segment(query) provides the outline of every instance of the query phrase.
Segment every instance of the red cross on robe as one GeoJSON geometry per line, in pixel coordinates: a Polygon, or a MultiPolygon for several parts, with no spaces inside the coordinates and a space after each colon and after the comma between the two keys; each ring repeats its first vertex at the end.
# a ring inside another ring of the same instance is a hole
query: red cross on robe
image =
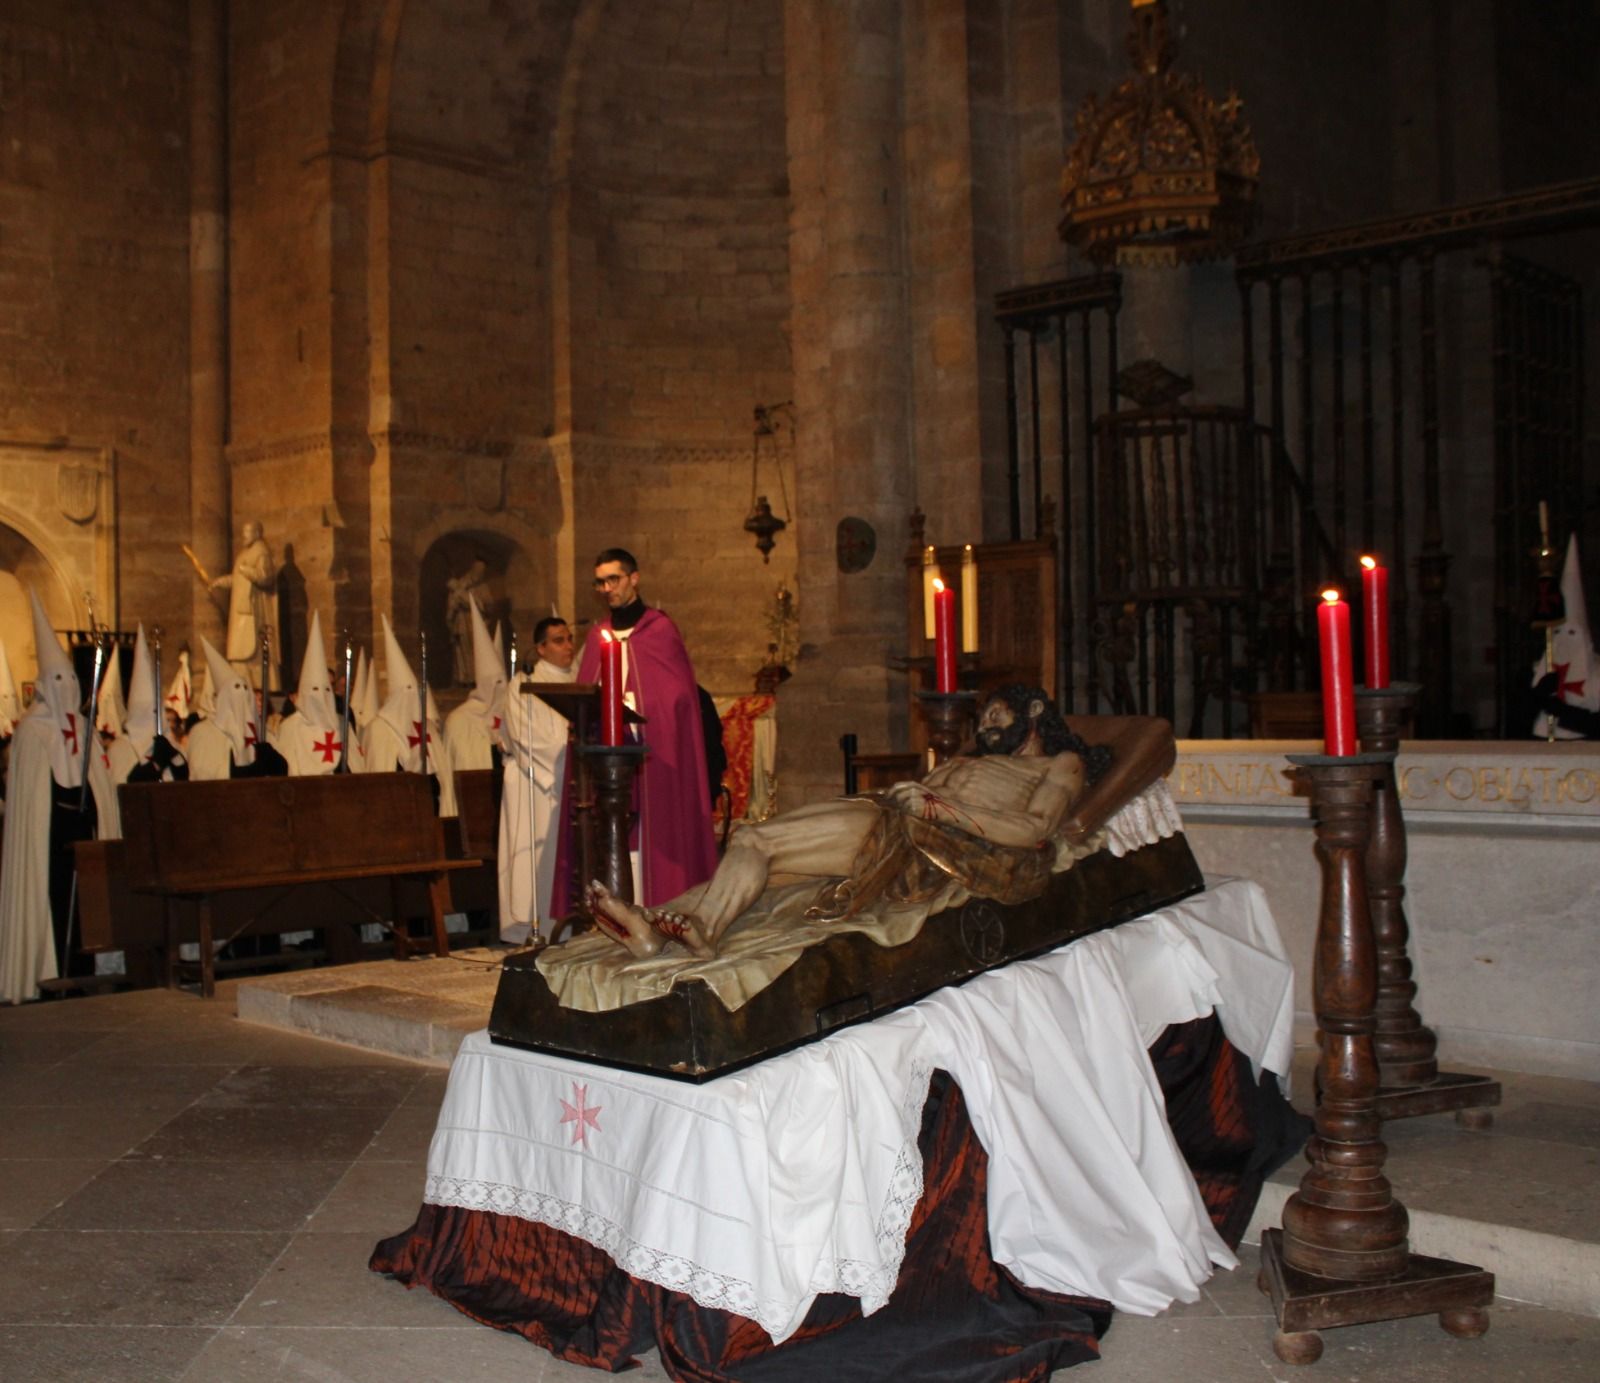
{"type": "Polygon", "coordinates": [[[313,743],[311,747],[322,755],[323,763],[334,763],[336,753],[342,748],[342,744],[335,739],[332,730],[327,730],[322,741],[313,743]]]}
{"type": "Polygon", "coordinates": [[[247,720],[243,742],[246,747],[254,747],[258,743],[255,722],[247,720]]]}
{"type": "Polygon", "coordinates": [[[61,731],[64,740],[69,740],[71,745],[71,753],[75,756],[79,753],[78,737],[75,713],[68,712],[64,714],[67,724],[61,731]]]}
{"type": "MultiPolygon", "coordinates": [[[[407,737],[408,747],[415,748],[421,743],[423,736],[423,730],[422,721],[413,722],[414,733],[407,737]]],[[[426,736],[431,745],[431,733],[426,736]]]]}
{"type": "Polygon", "coordinates": [[[1568,680],[1567,674],[1571,665],[1570,661],[1566,663],[1556,664],[1554,668],[1557,678],[1557,694],[1564,702],[1569,692],[1578,697],[1583,697],[1586,679],[1568,680]]]}

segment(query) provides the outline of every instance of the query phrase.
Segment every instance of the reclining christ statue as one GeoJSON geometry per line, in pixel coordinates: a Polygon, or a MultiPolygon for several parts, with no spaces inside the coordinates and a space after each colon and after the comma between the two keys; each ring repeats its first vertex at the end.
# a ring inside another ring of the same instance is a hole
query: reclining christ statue
{"type": "Polygon", "coordinates": [[[835,923],[879,904],[926,903],[953,883],[1000,902],[1024,902],[1042,892],[1056,863],[1055,834],[1085,788],[1105,771],[1111,755],[1106,746],[1091,747],[1071,731],[1046,692],[1017,684],[992,694],[980,714],[974,755],[950,759],[922,780],[897,783],[886,792],[813,804],[739,830],[711,879],[662,906],[646,908],[624,903],[596,881],[587,892],[596,925],[641,961],[655,956],[669,942],[678,942],[701,961],[716,957],[731,924],[748,912],[775,880],[825,881],[804,915],[809,922],[835,923]]]}

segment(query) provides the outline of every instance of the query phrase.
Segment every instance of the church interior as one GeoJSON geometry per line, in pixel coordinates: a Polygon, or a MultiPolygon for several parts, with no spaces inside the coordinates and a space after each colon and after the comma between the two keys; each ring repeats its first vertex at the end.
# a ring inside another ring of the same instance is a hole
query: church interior
{"type": "MultiPolygon", "coordinates": [[[[1254,879],[1283,934],[1297,1108],[1326,1092],[1334,799],[1315,758],[1332,701],[1318,592],[1351,602],[1357,677],[1396,690],[1385,751],[1398,859],[1368,856],[1380,986],[1437,1039],[1439,1067],[1488,1071],[1385,1125],[1391,1176],[1411,1208],[1413,1247],[1499,1272],[1493,1330],[1475,1339],[1416,1310],[1350,1316],[1309,1372],[1335,1378],[1586,1378],[1600,1344],[1600,660],[1584,615],[1600,600],[1600,9],[1585,0],[13,0],[0,8],[0,670],[22,710],[46,677],[31,597],[83,680],[97,648],[125,686],[136,634],[199,671],[204,639],[280,704],[295,693],[316,618],[331,674],[366,663],[373,707],[398,693],[397,662],[423,701],[416,735],[472,701],[477,615],[517,672],[548,616],[570,622],[582,659],[599,658],[608,612],[598,571],[622,548],[645,606],[666,613],[720,717],[730,772],[717,843],[786,812],[890,784],[944,760],[959,686],[981,697],[1008,683],[1041,689],[1073,726],[1149,717],[1171,725],[1163,791],[1209,885],[1254,879]],[[1362,641],[1363,554],[1387,571],[1383,681],[1362,641]],[[243,657],[232,646],[252,525],[271,556],[243,657]],[[949,653],[927,586],[936,570],[958,590],[960,655],[949,653]]],[[[292,966],[251,989],[218,960],[208,902],[194,975],[115,873],[92,907],[149,941],[102,981],[121,992],[0,1006],[0,1374],[18,1379],[588,1377],[570,1340],[554,1358],[366,1270],[372,1247],[416,1215],[424,1165],[462,1035],[482,1029],[499,969],[492,946],[461,949],[444,988],[414,993],[399,957],[451,954],[442,913],[473,918],[488,904],[436,872],[393,959],[341,972],[292,966]]],[[[1269,1178],[1233,1270],[1170,1310],[1119,1313],[1086,1377],[1289,1377],[1292,1284],[1256,1291],[1254,1245],[1275,1225],[1303,1164],[1269,1178]]],[[[493,851],[498,790],[463,779],[452,856],[493,851]]],[[[399,885],[320,878],[319,904],[377,918],[399,885]]],[[[333,963],[390,955],[372,936],[327,946],[333,963]]],[[[681,1371],[664,1346],[641,1377],[722,1377],[681,1371]]],[[[129,854],[159,839],[122,807],[129,854]]]]}

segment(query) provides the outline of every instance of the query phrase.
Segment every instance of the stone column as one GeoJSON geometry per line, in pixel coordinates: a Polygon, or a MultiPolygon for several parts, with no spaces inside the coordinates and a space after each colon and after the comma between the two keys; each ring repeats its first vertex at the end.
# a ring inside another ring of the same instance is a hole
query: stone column
{"type": "Polygon", "coordinates": [[[807,0],[788,0],[785,16],[785,63],[791,203],[790,248],[796,436],[797,546],[802,649],[794,677],[784,688],[778,777],[784,807],[839,792],[838,735],[856,732],[863,750],[884,750],[905,742],[905,678],[887,668],[888,655],[903,648],[906,521],[912,505],[909,412],[908,332],[905,303],[899,5],[855,2],[819,7],[807,0]],[[868,520],[877,533],[876,555],[863,570],[842,574],[836,561],[836,524],[846,515],[868,520]]]}
{"type": "MultiPolygon", "coordinates": [[[[227,138],[228,45],[224,0],[189,0],[191,68],[190,115],[190,400],[189,515],[190,545],[204,568],[214,576],[227,572],[231,566],[230,479],[225,448],[228,434],[227,193],[227,138]]],[[[193,630],[220,644],[224,637],[224,621],[217,602],[196,580],[192,604],[193,630]]]]}

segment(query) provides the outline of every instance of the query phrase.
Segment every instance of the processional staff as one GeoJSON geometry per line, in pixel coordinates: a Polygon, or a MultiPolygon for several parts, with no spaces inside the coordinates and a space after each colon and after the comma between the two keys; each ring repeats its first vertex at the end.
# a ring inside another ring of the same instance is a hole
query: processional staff
{"type": "Polygon", "coordinates": [[[159,624],[152,626],[149,641],[152,659],[153,691],[153,726],[155,738],[164,738],[164,708],[161,656],[161,648],[163,629],[159,624]]]}
{"type": "MultiPolygon", "coordinates": [[[[94,658],[87,704],[88,708],[83,727],[83,743],[80,763],[81,781],[78,809],[80,815],[87,810],[90,790],[90,757],[95,739],[94,715],[97,704],[105,651],[101,630],[95,624],[92,596],[87,601],[90,614],[90,634],[94,641],[94,658]]],[[[78,907],[79,873],[75,853],[69,894],[63,958],[71,954],[78,907]]]]}
{"type": "Polygon", "coordinates": [[[340,638],[343,649],[345,688],[341,718],[342,742],[342,751],[340,763],[335,769],[336,773],[348,773],[352,771],[350,764],[351,749],[350,745],[351,707],[353,696],[352,665],[353,649],[348,630],[341,630],[340,638]]]}
{"type": "Polygon", "coordinates": [[[270,625],[262,624],[260,631],[260,701],[258,734],[264,743],[266,732],[266,724],[268,712],[268,693],[270,669],[270,638],[273,631],[270,625]]]}
{"type": "Polygon", "coordinates": [[[421,757],[421,771],[425,776],[428,772],[428,736],[429,730],[427,710],[427,647],[425,630],[419,631],[420,651],[419,701],[420,705],[419,730],[419,745],[421,757]]]}

